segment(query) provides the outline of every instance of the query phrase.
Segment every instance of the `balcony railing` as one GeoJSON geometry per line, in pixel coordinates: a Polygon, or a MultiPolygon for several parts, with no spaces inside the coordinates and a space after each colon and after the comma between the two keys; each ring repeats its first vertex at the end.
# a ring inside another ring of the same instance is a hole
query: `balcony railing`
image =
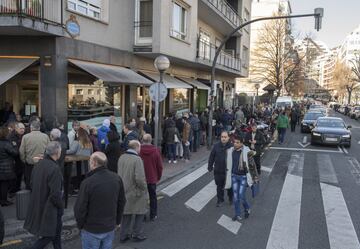
{"type": "MultiPolygon", "coordinates": [[[[199,37],[197,43],[197,58],[207,62],[211,63],[213,62],[216,51],[216,46],[205,40],[199,37]]],[[[217,64],[227,68],[241,72],[241,59],[238,57],[230,53],[223,51],[221,51],[217,60],[217,64]]]]}
{"type": "Polygon", "coordinates": [[[41,21],[57,25],[63,25],[63,0],[0,0],[0,15],[16,16],[27,17],[41,21]]]}
{"type": "Polygon", "coordinates": [[[237,11],[232,8],[225,0],[207,0],[210,4],[216,8],[223,16],[235,26],[237,27],[241,25],[242,21],[242,18],[238,15],[237,11]]]}

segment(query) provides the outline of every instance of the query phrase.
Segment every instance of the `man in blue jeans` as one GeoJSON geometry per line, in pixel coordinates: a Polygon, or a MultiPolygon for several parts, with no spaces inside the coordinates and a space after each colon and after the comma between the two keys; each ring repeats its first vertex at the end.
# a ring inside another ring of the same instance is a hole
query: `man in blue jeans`
{"type": "Polygon", "coordinates": [[[75,218],[78,226],[81,231],[82,249],[112,249],[115,229],[116,226],[120,225],[126,201],[122,179],[116,174],[112,172],[106,167],[107,163],[107,159],[105,154],[101,152],[96,152],[91,155],[89,163],[90,165],[90,171],[86,179],[82,182],[77,200],[74,209],[75,218]]]}
{"type": "Polygon", "coordinates": [[[247,181],[248,167],[247,153],[249,152],[249,148],[243,145],[244,139],[241,137],[235,137],[233,145],[234,147],[232,153],[232,178],[233,200],[235,211],[235,216],[233,217],[233,221],[238,221],[242,220],[241,214],[241,210],[240,206],[243,205],[244,209],[244,217],[248,219],[250,212],[250,206],[246,199],[246,192],[248,185],[247,181]]]}

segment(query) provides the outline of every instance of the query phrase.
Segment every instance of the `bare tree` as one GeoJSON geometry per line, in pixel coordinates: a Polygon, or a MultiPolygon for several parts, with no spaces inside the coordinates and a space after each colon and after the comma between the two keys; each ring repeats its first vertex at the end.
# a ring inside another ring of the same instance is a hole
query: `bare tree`
{"type": "Polygon", "coordinates": [[[256,81],[260,81],[272,84],[276,87],[277,96],[279,96],[283,86],[282,81],[284,83],[286,90],[291,91],[294,89],[294,84],[298,79],[301,61],[303,59],[297,55],[293,48],[293,43],[288,32],[288,24],[286,20],[272,20],[265,23],[261,29],[257,38],[255,45],[255,47],[252,52],[252,58],[250,68],[250,72],[254,77],[256,81]],[[293,84],[293,86],[288,88],[289,84],[293,84]]]}
{"type": "MultiPolygon", "coordinates": [[[[337,61],[336,65],[335,66],[334,75],[333,79],[335,88],[340,94],[346,91],[348,98],[348,104],[350,104],[353,91],[357,89],[359,86],[359,81],[356,81],[356,77],[354,77],[354,73],[356,75],[355,71],[360,69],[358,68],[360,67],[356,67],[356,62],[352,61],[349,63],[354,65],[352,66],[354,67],[350,67],[344,62],[337,61]]],[[[358,80],[360,79],[359,77],[358,80]]]]}

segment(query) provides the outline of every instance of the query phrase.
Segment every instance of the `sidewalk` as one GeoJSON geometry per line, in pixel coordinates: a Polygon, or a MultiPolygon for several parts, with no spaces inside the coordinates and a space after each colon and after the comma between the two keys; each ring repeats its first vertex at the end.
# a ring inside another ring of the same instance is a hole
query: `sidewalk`
{"type": "MultiPolygon", "coordinates": [[[[162,179],[158,185],[158,192],[160,190],[171,182],[189,173],[195,169],[205,164],[208,158],[209,152],[205,146],[201,146],[199,150],[195,153],[191,153],[191,160],[187,163],[182,160],[178,160],[177,164],[169,164],[165,157],[164,160],[164,167],[162,179]]],[[[15,204],[8,207],[1,207],[5,220],[5,235],[4,242],[6,242],[25,239],[31,237],[33,236],[23,229],[23,225],[24,221],[17,220],[16,215],[16,208],[15,204]]],[[[64,213],[63,220],[64,226],[75,226],[76,224],[73,215],[73,208],[77,197],[69,197],[69,201],[68,206],[64,213]]]]}

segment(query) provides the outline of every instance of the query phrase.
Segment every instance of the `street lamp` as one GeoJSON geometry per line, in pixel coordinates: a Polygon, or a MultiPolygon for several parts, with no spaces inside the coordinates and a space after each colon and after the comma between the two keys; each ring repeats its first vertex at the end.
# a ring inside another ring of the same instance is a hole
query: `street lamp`
{"type": "Polygon", "coordinates": [[[159,145],[159,129],[160,131],[159,123],[160,125],[159,118],[159,106],[161,101],[160,98],[161,85],[163,84],[163,75],[166,70],[170,67],[170,62],[168,58],[166,56],[160,55],[155,59],[154,64],[155,68],[159,71],[160,75],[160,78],[159,83],[156,88],[155,108],[155,132],[154,145],[157,146],[159,145]]]}
{"type": "Polygon", "coordinates": [[[255,83],[256,95],[258,99],[258,91],[260,87],[260,84],[257,83],[256,85],[255,83]]]}

